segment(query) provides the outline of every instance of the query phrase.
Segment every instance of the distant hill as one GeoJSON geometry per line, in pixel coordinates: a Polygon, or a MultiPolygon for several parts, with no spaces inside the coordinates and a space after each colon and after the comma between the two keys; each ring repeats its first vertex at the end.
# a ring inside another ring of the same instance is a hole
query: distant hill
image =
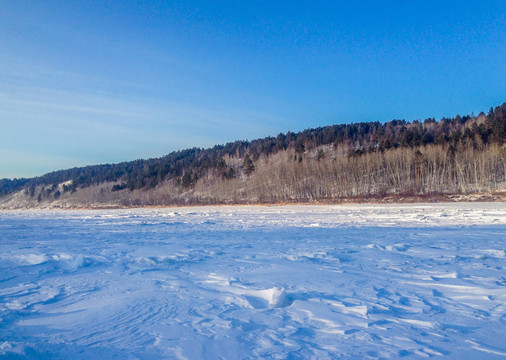
{"type": "Polygon", "coordinates": [[[506,186],[506,103],[483,113],[436,120],[432,117],[421,121],[393,120],[387,123],[373,122],[333,125],[249,141],[238,141],[205,149],[196,148],[173,152],[163,157],[112,164],[96,165],[56,171],[30,179],[0,179],[0,208],[62,207],[66,208],[165,205],[301,202],[325,202],[414,199],[443,199],[480,193],[491,199],[503,197],[506,186]]]}

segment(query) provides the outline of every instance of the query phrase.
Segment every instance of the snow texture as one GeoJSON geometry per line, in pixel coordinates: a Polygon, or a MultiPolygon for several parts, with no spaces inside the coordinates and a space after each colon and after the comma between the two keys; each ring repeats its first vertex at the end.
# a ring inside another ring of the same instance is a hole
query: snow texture
{"type": "Polygon", "coordinates": [[[216,207],[157,209],[0,212],[0,358],[17,359],[262,359],[370,359],[385,358],[506,359],[506,207],[504,203],[453,203],[447,204],[314,206],[216,207]]]}

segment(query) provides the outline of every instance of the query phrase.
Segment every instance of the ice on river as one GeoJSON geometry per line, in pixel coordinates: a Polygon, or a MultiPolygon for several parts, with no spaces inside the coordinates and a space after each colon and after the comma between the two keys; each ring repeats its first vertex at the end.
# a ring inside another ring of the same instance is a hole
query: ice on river
{"type": "Polygon", "coordinates": [[[502,203],[468,203],[462,204],[230,207],[177,208],[157,209],[0,212],[0,358],[21,359],[200,359],[315,358],[361,359],[392,358],[506,359],[506,205],[502,203]]]}

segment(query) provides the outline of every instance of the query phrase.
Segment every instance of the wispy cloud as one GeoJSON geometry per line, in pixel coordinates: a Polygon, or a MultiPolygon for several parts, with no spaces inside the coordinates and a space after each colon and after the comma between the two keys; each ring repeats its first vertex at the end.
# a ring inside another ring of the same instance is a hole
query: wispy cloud
{"type": "MultiPolygon", "coordinates": [[[[283,119],[269,114],[221,106],[210,106],[196,102],[172,101],[143,92],[142,87],[123,93],[119,84],[113,84],[106,90],[102,79],[91,76],[46,70],[33,73],[16,68],[11,72],[2,67],[0,74],[0,117],[3,127],[0,138],[5,156],[0,162],[0,169],[14,168],[13,161],[26,167],[32,161],[38,163],[24,171],[19,170],[20,174],[40,174],[40,169],[50,170],[98,162],[113,162],[145,157],[160,156],[174,150],[196,146],[204,147],[235,140],[269,135],[273,133],[276,123],[281,123],[283,119]],[[11,151],[7,158],[6,151],[11,151]]],[[[135,89],[135,84],[124,85],[135,89]]]]}

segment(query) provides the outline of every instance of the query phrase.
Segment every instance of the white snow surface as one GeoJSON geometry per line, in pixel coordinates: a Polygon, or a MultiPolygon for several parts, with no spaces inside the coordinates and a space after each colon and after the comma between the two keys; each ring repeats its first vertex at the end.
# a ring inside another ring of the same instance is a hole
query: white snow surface
{"type": "Polygon", "coordinates": [[[355,359],[423,358],[468,359],[506,359],[506,203],[453,203],[447,204],[305,206],[196,207],[153,209],[55,211],[0,211],[0,358],[19,359],[355,359]]]}

